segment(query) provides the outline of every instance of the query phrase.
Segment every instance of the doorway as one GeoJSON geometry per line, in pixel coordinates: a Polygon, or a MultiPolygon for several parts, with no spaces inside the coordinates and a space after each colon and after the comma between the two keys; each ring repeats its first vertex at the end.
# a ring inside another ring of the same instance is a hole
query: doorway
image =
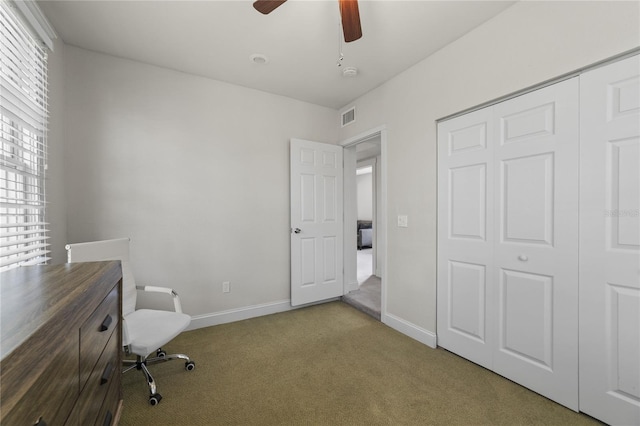
{"type": "Polygon", "coordinates": [[[345,150],[344,192],[345,204],[345,293],[342,300],[378,320],[382,320],[384,310],[383,283],[383,267],[386,254],[383,212],[386,198],[384,193],[383,158],[383,130],[377,130],[365,134],[349,143],[343,143],[345,150]]]}
{"type": "Polygon", "coordinates": [[[375,268],[376,264],[373,252],[377,245],[374,236],[374,232],[377,228],[375,222],[377,206],[376,199],[377,192],[376,177],[377,173],[376,162],[380,152],[379,147],[374,143],[366,142],[356,146],[356,152],[360,154],[359,148],[366,144],[372,147],[367,150],[373,157],[357,161],[356,176],[356,187],[357,215],[356,219],[357,245],[357,279],[359,286],[376,272],[375,268]]]}

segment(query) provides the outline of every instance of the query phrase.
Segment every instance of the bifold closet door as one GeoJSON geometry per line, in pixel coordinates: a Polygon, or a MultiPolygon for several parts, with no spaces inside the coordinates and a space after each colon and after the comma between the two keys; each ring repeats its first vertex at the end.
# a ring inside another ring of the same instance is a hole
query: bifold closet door
{"type": "Polygon", "coordinates": [[[439,161],[438,166],[438,271],[437,308],[438,344],[491,370],[494,338],[492,314],[494,310],[492,290],[493,274],[493,178],[494,174],[492,109],[490,107],[438,124],[439,161]]]}
{"type": "Polygon", "coordinates": [[[636,56],[586,73],[581,76],[581,123],[580,260],[580,407],[582,411],[613,425],[640,425],[640,57],[636,56]]]}
{"type": "Polygon", "coordinates": [[[440,345],[575,410],[578,406],[577,338],[578,334],[578,224],[578,82],[574,78],[469,114],[440,123],[438,129],[438,341],[440,345]]]}
{"type": "Polygon", "coordinates": [[[510,100],[494,106],[494,152],[496,171],[495,195],[496,199],[494,257],[494,292],[496,344],[494,348],[493,370],[498,373],[576,411],[578,407],[578,164],[579,131],[578,79],[574,78],[510,100]]]}

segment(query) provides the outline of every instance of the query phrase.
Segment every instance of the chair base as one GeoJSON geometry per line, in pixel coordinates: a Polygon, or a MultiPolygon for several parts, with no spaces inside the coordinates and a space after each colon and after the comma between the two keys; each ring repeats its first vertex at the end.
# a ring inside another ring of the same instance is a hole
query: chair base
{"type": "Polygon", "coordinates": [[[147,365],[169,361],[178,359],[185,360],[185,369],[188,371],[192,371],[195,367],[195,363],[186,354],[172,354],[168,355],[160,347],[156,352],[157,356],[149,358],[137,355],[135,360],[123,360],[123,364],[126,366],[122,372],[123,374],[135,368],[136,369],[142,371],[146,379],[150,393],[149,400],[150,404],[154,406],[158,404],[163,397],[158,393],[155,381],[147,367],[147,365]]]}

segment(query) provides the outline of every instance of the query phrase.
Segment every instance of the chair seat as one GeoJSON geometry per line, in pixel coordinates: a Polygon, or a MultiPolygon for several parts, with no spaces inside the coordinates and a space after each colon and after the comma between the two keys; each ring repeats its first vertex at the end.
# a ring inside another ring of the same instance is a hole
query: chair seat
{"type": "Polygon", "coordinates": [[[133,354],[146,357],[150,354],[170,341],[187,328],[191,321],[191,317],[187,314],[168,311],[141,309],[130,313],[124,317],[126,327],[130,343],[130,350],[133,354]]]}

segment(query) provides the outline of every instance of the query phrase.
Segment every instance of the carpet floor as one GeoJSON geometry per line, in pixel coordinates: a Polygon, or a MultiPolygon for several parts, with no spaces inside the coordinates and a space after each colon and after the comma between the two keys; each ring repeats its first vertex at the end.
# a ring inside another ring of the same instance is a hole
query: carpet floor
{"type": "Polygon", "coordinates": [[[598,423],[590,417],[574,412],[472,363],[442,349],[432,349],[403,335],[340,301],[183,333],[164,348],[169,352],[185,352],[197,363],[194,371],[186,373],[183,362],[174,361],[151,367],[163,400],[155,408],[148,405],[148,391],[141,373],[134,371],[123,375],[124,407],[120,425],[455,425],[585,425],[598,423]]]}

